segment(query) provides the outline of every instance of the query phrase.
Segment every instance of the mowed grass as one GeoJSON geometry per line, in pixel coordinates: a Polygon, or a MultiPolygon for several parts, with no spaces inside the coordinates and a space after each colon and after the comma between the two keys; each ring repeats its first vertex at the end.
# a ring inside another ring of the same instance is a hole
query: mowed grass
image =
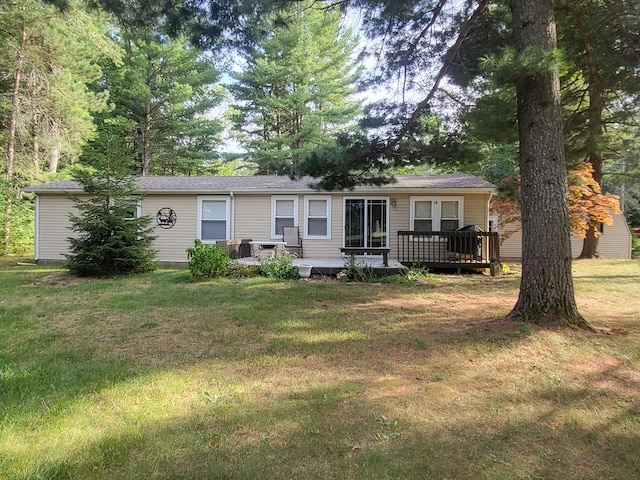
{"type": "Polygon", "coordinates": [[[640,264],[635,261],[581,261],[573,264],[578,307],[598,331],[547,330],[501,320],[517,300],[518,272],[498,279],[482,275],[440,275],[416,284],[350,284],[327,280],[280,282],[261,278],[191,282],[187,270],[166,270],[139,276],[105,280],[78,280],[53,267],[17,266],[15,259],[0,262],[0,479],[627,479],[640,478],[640,264]]]}

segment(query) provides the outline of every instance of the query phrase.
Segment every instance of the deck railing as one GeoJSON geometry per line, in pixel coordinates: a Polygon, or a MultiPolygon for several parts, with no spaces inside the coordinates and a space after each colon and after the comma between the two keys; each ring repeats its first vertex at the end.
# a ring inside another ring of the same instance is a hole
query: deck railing
{"type": "Polygon", "coordinates": [[[420,265],[430,268],[488,268],[500,263],[499,241],[498,232],[464,231],[398,231],[398,261],[406,265],[420,265]]]}

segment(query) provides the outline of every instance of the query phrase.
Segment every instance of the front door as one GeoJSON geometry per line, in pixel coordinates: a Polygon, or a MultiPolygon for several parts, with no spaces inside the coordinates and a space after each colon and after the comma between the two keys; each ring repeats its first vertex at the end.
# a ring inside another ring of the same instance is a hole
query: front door
{"type": "Polygon", "coordinates": [[[388,247],[388,199],[384,198],[349,198],[345,200],[345,234],[344,247],[388,247]]]}

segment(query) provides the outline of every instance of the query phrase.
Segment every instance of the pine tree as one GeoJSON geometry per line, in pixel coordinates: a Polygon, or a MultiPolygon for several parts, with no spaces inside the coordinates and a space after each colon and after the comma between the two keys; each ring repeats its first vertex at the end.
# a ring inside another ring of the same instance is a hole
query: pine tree
{"type": "Polygon", "coordinates": [[[149,217],[136,215],[141,198],[135,190],[135,179],[130,176],[131,162],[129,151],[117,133],[121,130],[114,127],[115,134],[103,130],[100,138],[91,143],[85,154],[85,162],[92,167],[79,168],[75,171],[74,179],[81,184],[87,197],[71,197],[78,212],[69,215],[73,230],[79,235],[69,238],[71,253],[67,255],[66,265],[70,272],[82,276],[108,276],[137,273],[154,270],[156,266],[155,259],[156,252],[151,248],[155,238],[152,234],[149,217]]]}
{"type": "MultiPolygon", "coordinates": [[[[117,57],[117,52],[105,38],[105,28],[100,15],[88,15],[76,1],[70,2],[64,12],[35,0],[24,0],[20,2],[0,2],[0,69],[3,73],[0,83],[0,117],[4,128],[0,132],[2,143],[6,148],[6,153],[0,160],[0,168],[4,174],[0,183],[2,211],[0,218],[4,230],[2,240],[4,254],[9,253],[21,240],[12,229],[12,221],[24,217],[25,206],[18,189],[31,180],[39,178],[45,169],[55,173],[62,164],[70,164],[79,156],[81,148],[94,131],[92,114],[105,108],[105,98],[90,91],[87,85],[97,79],[101,73],[96,63],[98,57],[117,57]]],[[[22,227],[22,221],[15,226],[22,227]]]]}
{"type": "Polygon", "coordinates": [[[223,96],[221,89],[214,85],[220,77],[211,60],[181,39],[173,39],[146,29],[132,31],[124,27],[120,43],[126,52],[122,66],[112,62],[104,62],[103,69],[105,73],[101,86],[108,93],[114,108],[110,115],[130,119],[129,123],[123,125],[122,135],[130,139],[136,159],[136,171],[142,175],[159,174],[175,174],[180,175],[200,173],[217,159],[216,149],[222,129],[221,121],[209,117],[212,109],[221,103],[223,96]]]}
{"type": "Polygon", "coordinates": [[[354,94],[359,71],[352,57],[357,39],[352,31],[341,31],[340,12],[333,10],[312,8],[308,1],[270,18],[270,34],[248,53],[246,68],[236,76],[237,84],[230,88],[236,99],[236,125],[243,130],[244,135],[240,140],[249,152],[249,158],[257,167],[260,173],[291,173],[294,163],[314,150],[330,143],[332,134],[354,122],[360,111],[359,103],[349,98],[354,94]]]}

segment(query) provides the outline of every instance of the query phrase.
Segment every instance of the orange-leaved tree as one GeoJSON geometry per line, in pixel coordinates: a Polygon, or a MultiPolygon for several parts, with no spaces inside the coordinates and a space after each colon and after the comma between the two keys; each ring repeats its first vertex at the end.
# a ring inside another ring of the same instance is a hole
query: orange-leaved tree
{"type": "MultiPolygon", "coordinates": [[[[594,169],[590,163],[584,162],[568,173],[569,191],[568,190],[569,218],[571,231],[584,238],[591,226],[597,227],[593,229],[599,236],[600,224],[612,225],[613,221],[612,214],[621,214],[619,196],[608,194],[603,194],[599,185],[593,178],[594,169]]],[[[521,228],[520,203],[519,189],[520,177],[508,177],[501,182],[499,196],[492,199],[491,210],[500,217],[500,231],[501,243],[521,228]]]]}
{"type": "Polygon", "coordinates": [[[600,232],[599,224],[613,225],[612,213],[621,214],[619,196],[608,194],[603,194],[600,186],[593,176],[594,169],[590,162],[584,162],[569,173],[569,189],[568,196],[570,225],[573,232],[585,238],[590,227],[594,227],[596,237],[600,232]]]}

